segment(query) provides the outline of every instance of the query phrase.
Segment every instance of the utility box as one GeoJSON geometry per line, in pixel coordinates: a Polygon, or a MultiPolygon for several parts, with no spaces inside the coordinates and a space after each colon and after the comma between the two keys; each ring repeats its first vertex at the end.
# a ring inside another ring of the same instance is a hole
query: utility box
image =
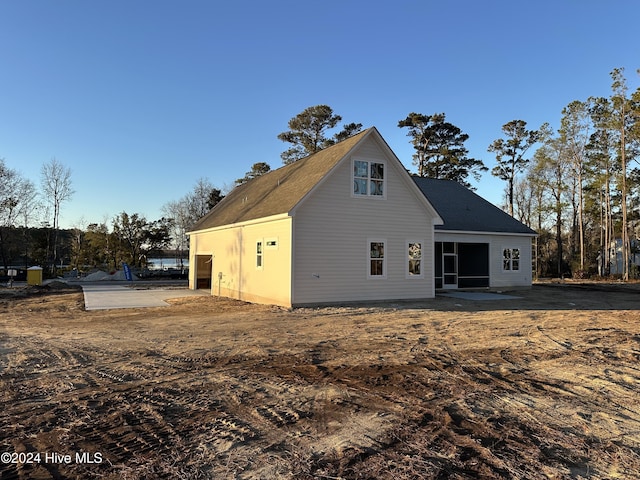
{"type": "Polygon", "coordinates": [[[43,277],[43,271],[42,267],[35,266],[27,269],[27,285],[42,285],[43,277]]]}

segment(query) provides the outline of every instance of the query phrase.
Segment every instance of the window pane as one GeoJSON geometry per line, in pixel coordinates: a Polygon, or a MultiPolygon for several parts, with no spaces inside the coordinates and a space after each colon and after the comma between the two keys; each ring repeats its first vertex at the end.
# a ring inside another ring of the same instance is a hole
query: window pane
{"type": "Polygon", "coordinates": [[[455,253],[455,243],[453,242],[444,242],[443,245],[443,252],[446,253],[455,253]]]}
{"type": "Polygon", "coordinates": [[[257,254],[261,254],[262,252],[262,242],[257,242],[257,254]]]}
{"type": "Polygon", "coordinates": [[[384,165],[380,163],[371,163],[371,175],[370,175],[372,179],[383,179],[384,177],[384,165]]]}
{"type": "Polygon", "coordinates": [[[421,260],[410,260],[409,263],[409,274],[412,275],[420,275],[421,273],[420,269],[421,267],[421,260]]]}
{"type": "Polygon", "coordinates": [[[408,267],[409,271],[409,275],[421,275],[421,260],[422,256],[421,247],[421,243],[408,243],[408,249],[409,265],[408,267]]]}
{"type": "Polygon", "coordinates": [[[367,178],[368,176],[368,162],[358,161],[354,161],[354,176],[356,177],[360,177],[367,178]]]}
{"type": "Polygon", "coordinates": [[[383,275],[383,260],[371,260],[370,263],[370,275],[383,275]]]}
{"type": "Polygon", "coordinates": [[[412,259],[421,259],[421,243],[409,243],[409,258],[412,259]]]}
{"type": "Polygon", "coordinates": [[[503,261],[503,270],[510,270],[510,260],[506,259],[504,260],[503,261]]]}
{"type": "Polygon", "coordinates": [[[370,195],[378,195],[382,196],[383,194],[383,182],[381,181],[373,181],[373,180],[370,182],[371,186],[371,190],[370,195]]]}
{"type": "Polygon", "coordinates": [[[511,258],[511,250],[509,249],[504,249],[503,252],[503,258],[506,260],[511,258]]]}
{"type": "Polygon", "coordinates": [[[364,179],[354,179],[354,194],[367,195],[367,188],[366,190],[367,181],[364,179]]]}
{"type": "Polygon", "coordinates": [[[512,258],[515,259],[519,259],[519,249],[515,248],[511,250],[512,254],[512,258]]]}
{"type": "Polygon", "coordinates": [[[370,258],[384,258],[384,243],[380,242],[371,242],[370,249],[370,258]]]}
{"type": "Polygon", "coordinates": [[[515,260],[515,258],[512,262],[512,270],[519,270],[519,260],[515,260]]]}

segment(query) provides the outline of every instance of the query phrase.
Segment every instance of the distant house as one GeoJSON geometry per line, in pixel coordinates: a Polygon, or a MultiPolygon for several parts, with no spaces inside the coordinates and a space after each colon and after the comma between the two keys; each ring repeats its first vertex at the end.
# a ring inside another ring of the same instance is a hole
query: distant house
{"type": "MultiPolygon", "coordinates": [[[[446,206],[431,197],[438,191],[459,186],[451,182],[429,184],[411,177],[376,129],[370,128],[346,140],[299,161],[270,172],[236,188],[194,226],[190,234],[190,288],[210,289],[212,294],[254,302],[281,305],[285,307],[350,302],[433,298],[437,288],[531,285],[531,231],[489,231],[458,227],[446,206]]],[[[489,211],[485,204],[492,206],[465,188],[460,187],[459,195],[476,202],[468,206],[479,214],[489,211]]],[[[491,220],[499,228],[496,212],[491,211],[491,220]]],[[[514,222],[508,215],[493,207],[514,222]]]]}
{"type": "MultiPolygon", "coordinates": [[[[610,247],[608,250],[608,255],[605,254],[605,262],[602,261],[602,254],[598,254],[598,275],[620,275],[624,274],[624,264],[623,243],[622,239],[618,238],[616,240],[610,243],[610,247]]],[[[630,242],[629,271],[633,273],[638,271],[640,266],[639,244],[637,240],[631,238],[630,242]]]]}

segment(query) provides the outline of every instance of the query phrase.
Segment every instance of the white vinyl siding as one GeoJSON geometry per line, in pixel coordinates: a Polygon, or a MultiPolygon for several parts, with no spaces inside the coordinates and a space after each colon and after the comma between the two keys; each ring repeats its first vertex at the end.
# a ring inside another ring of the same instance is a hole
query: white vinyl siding
{"type": "Polygon", "coordinates": [[[394,159],[388,159],[376,142],[372,140],[361,144],[348,161],[343,161],[296,211],[293,221],[294,237],[294,265],[293,304],[305,304],[368,300],[425,298],[434,296],[433,278],[430,274],[421,279],[407,279],[407,238],[423,238],[422,265],[433,265],[433,231],[431,214],[401,176],[406,174],[394,159]],[[385,164],[385,180],[386,200],[382,202],[353,197],[353,158],[362,159],[385,164]],[[384,240],[384,247],[385,281],[372,281],[369,274],[370,262],[368,240],[384,240]]]}

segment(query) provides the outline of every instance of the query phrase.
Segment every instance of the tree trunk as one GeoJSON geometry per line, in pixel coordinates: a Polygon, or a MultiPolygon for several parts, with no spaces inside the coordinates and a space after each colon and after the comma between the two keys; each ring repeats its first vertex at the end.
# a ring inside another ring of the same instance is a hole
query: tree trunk
{"type": "Polygon", "coordinates": [[[584,252],[585,248],[584,229],[584,194],[583,190],[582,169],[582,164],[580,164],[578,172],[578,193],[579,197],[578,214],[579,238],[580,264],[580,269],[584,271],[584,252]]]}
{"type": "Polygon", "coordinates": [[[623,269],[623,281],[629,281],[629,266],[630,248],[628,236],[627,207],[626,166],[625,124],[626,126],[625,117],[624,103],[623,101],[622,114],[621,141],[621,197],[622,219],[622,233],[621,237],[622,245],[623,269]]]}

